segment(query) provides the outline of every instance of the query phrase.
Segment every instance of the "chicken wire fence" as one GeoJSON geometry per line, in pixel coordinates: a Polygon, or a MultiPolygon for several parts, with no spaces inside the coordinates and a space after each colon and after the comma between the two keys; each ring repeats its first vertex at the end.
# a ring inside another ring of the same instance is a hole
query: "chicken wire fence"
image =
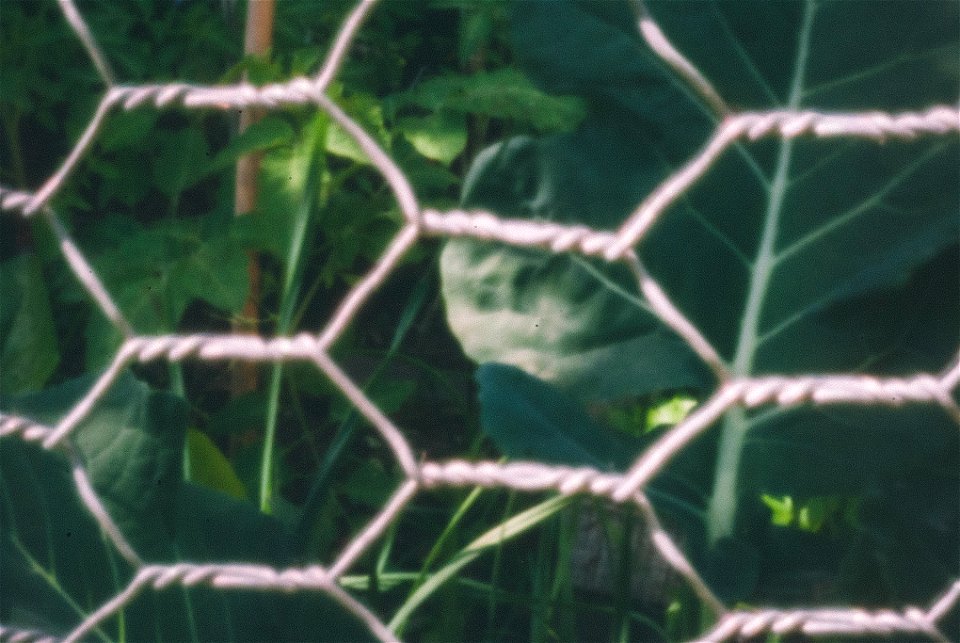
{"type": "MultiPolygon", "coordinates": [[[[730,373],[712,345],[675,305],[643,265],[635,248],[666,210],[681,198],[732,145],[768,137],[862,138],[911,140],[923,136],[953,136],[960,132],[960,113],[955,106],[935,106],[920,112],[825,113],[814,111],[733,112],[699,71],[675,49],[640,2],[636,3],[638,27],[646,43],[717,114],[719,123],[703,149],[655,188],[616,231],[603,231],[584,226],[502,218],[488,211],[440,211],[422,206],[405,175],[373,138],[326,95],[354,38],[377,0],[361,0],[346,18],[318,75],[257,87],[246,83],[217,87],[174,83],[131,86],[118,83],[107,61],[72,0],[58,0],[62,13],[95,65],[106,90],[89,124],[60,168],[34,193],[0,187],[0,207],[24,217],[42,217],[48,223],[74,276],[125,339],[108,368],[75,406],[52,427],[13,414],[0,415],[0,435],[36,443],[70,458],[75,487],[86,508],[120,555],[137,570],[128,586],[76,625],[65,641],[79,641],[145,591],[174,586],[324,592],[357,617],[382,641],[397,638],[374,612],[341,587],[339,580],[398,516],[419,491],[441,487],[475,486],[509,488],[517,491],[586,494],[636,506],[644,517],[646,533],[657,552],[715,614],[716,622],[701,640],[718,641],[767,633],[818,635],[921,635],[936,640],[948,640],[939,625],[960,599],[960,580],[953,583],[927,607],[872,610],[844,607],[731,609],[719,600],[661,524],[646,494],[646,485],[687,445],[733,407],[857,404],[896,406],[911,404],[938,405],[959,425],[960,409],[953,395],[960,382],[960,356],[941,371],[902,378],[842,375],[738,377],[730,373]],[[536,462],[418,461],[402,432],[335,363],[328,352],[375,289],[385,281],[404,254],[423,237],[464,237],[596,258],[629,266],[638,288],[660,320],[678,334],[713,371],[719,383],[712,395],[638,457],[626,473],[613,474],[586,467],[552,466],[536,462]],[[352,137],[387,181],[405,221],[372,269],[353,287],[322,332],[269,338],[212,334],[145,336],[136,334],[49,203],[87,152],[109,113],[144,106],[226,110],[253,107],[273,109],[311,104],[321,108],[352,137]],[[329,566],[314,565],[282,569],[240,562],[217,564],[150,564],[129,544],[94,490],[70,436],[129,364],[155,360],[310,362],[326,375],[383,437],[406,478],[382,509],[344,548],[329,566]]],[[[0,624],[0,641],[55,640],[46,632],[21,630],[0,624]]]]}

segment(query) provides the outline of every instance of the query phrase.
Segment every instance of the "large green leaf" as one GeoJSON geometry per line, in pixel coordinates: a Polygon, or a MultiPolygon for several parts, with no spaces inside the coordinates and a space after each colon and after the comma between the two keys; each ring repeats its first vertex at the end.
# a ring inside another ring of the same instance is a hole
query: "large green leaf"
{"type": "MultiPolygon", "coordinates": [[[[760,142],[729,152],[687,199],[670,211],[641,249],[652,270],[674,299],[727,358],[735,375],[829,371],[939,369],[957,347],[958,272],[949,269],[934,279],[916,277],[923,264],[956,254],[958,227],[958,148],[956,136],[881,143],[856,139],[811,139],[760,142]],[[951,330],[934,344],[921,337],[946,324],[951,330]],[[927,298],[947,302],[944,306],[917,305],[927,298]]],[[[722,3],[711,8],[711,19],[698,18],[695,29],[686,28],[684,13],[659,4],[652,9],[697,65],[709,72],[729,101],[769,108],[898,111],[956,102],[960,75],[956,5],[943,3],[811,3],[722,3]]],[[[956,441],[943,414],[907,411],[800,412],[753,416],[736,410],[726,415],[711,516],[715,537],[733,530],[738,493],[753,500],[777,479],[782,489],[791,480],[799,490],[813,484],[822,492],[859,489],[908,471],[919,472],[938,444],[949,448],[956,441]],[[743,451],[753,426],[781,447],[775,451],[743,451]],[[795,432],[799,415],[806,431],[795,432]]]]}
{"type": "Polygon", "coordinates": [[[682,120],[685,106],[678,110],[677,93],[666,80],[657,58],[646,51],[642,43],[629,2],[596,0],[520,0],[513,2],[512,34],[517,58],[526,73],[548,93],[580,95],[595,105],[599,102],[627,109],[631,115],[645,120],[644,126],[651,129],[661,124],[674,125],[682,120]]]}
{"type": "MultiPolygon", "coordinates": [[[[238,561],[283,566],[297,563],[295,540],[282,523],[220,493],[182,482],[180,472],[186,420],[186,403],[170,394],[154,392],[126,373],[74,433],[78,455],[104,505],[131,545],[150,562],[209,562],[238,561]]],[[[39,630],[62,636],[123,588],[131,579],[134,571],[113,549],[78,499],[66,458],[15,438],[0,439],[0,572],[5,586],[0,596],[0,620],[8,627],[39,630]]],[[[90,639],[163,640],[299,640],[305,637],[329,640],[368,640],[369,632],[326,597],[312,593],[239,592],[175,586],[165,591],[148,590],[106,623],[90,639]]],[[[89,376],[41,393],[0,401],[3,410],[50,422],[61,416],[95,380],[89,376]]]]}
{"type": "Polygon", "coordinates": [[[560,391],[514,367],[495,363],[481,365],[475,375],[480,388],[481,426],[504,454],[516,459],[529,459],[572,466],[591,466],[601,470],[624,470],[640,450],[641,442],[610,430],[596,422],[574,401],[566,397],[560,391]]]}
{"type": "MultiPolygon", "coordinates": [[[[604,399],[704,384],[704,370],[690,350],[655,318],[631,285],[631,278],[623,267],[609,268],[582,258],[464,240],[449,241],[440,258],[448,321],[469,356],[478,362],[495,361],[512,364],[569,390],[583,398],[604,399]]],[[[525,216],[610,226],[630,208],[659,177],[647,168],[657,159],[644,144],[644,132],[618,111],[602,111],[583,124],[578,131],[542,139],[516,138],[481,153],[464,183],[464,205],[485,207],[506,216],[525,216]]]]}
{"type": "MultiPolygon", "coordinates": [[[[957,260],[960,149],[956,135],[881,142],[844,138],[745,141],[729,150],[688,195],[672,206],[638,248],[641,258],[675,303],[716,347],[735,375],[869,370],[886,374],[939,369],[956,351],[960,289],[957,260]]],[[[549,219],[614,230],[651,189],[702,148],[715,124],[709,113],[652,55],[636,33],[627,2],[525,0],[514,3],[514,46],[524,70],[546,91],[583,96],[591,110],[577,132],[538,139],[514,137],[478,155],[465,183],[464,205],[486,207],[504,216],[549,219]]],[[[789,2],[649,2],[649,9],[672,40],[737,109],[921,110],[933,104],[956,104],[960,71],[957,3],[810,1],[789,2]]],[[[643,306],[632,283],[617,271],[581,260],[471,241],[453,241],[444,250],[441,265],[449,323],[472,359],[506,361],[588,398],[611,394],[588,384],[618,378],[618,393],[642,393],[696,382],[688,355],[643,306]],[[580,358],[586,347],[609,354],[606,363],[580,358]]],[[[739,504],[757,505],[760,493],[857,495],[907,479],[925,479],[930,461],[940,452],[958,452],[956,429],[940,411],[919,408],[730,412],[723,418],[710,515],[712,537],[719,540],[735,532],[739,504]]]]}

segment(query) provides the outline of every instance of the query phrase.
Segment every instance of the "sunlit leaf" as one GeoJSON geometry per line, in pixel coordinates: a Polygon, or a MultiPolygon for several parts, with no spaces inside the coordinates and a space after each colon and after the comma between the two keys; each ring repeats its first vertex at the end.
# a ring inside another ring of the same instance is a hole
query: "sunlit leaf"
{"type": "Polygon", "coordinates": [[[418,151],[426,157],[448,165],[465,150],[467,139],[467,133],[465,120],[463,116],[441,111],[426,117],[405,117],[397,123],[398,128],[408,139],[418,151]]]}
{"type": "Polygon", "coordinates": [[[189,453],[190,473],[190,480],[195,483],[224,493],[238,499],[247,499],[247,492],[245,487],[238,477],[231,464],[213,441],[202,432],[192,428],[187,431],[187,442],[186,447],[189,453]]]}
{"type": "Polygon", "coordinates": [[[279,117],[273,116],[267,116],[253,124],[231,141],[228,146],[221,150],[205,170],[209,172],[224,168],[234,163],[243,155],[289,144],[293,141],[294,133],[293,129],[287,121],[279,117]]]}
{"type": "Polygon", "coordinates": [[[398,106],[413,105],[433,111],[448,110],[513,120],[529,124],[539,131],[564,131],[574,128],[584,117],[584,110],[581,102],[571,97],[553,97],[543,93],[521,74],[511,68],[489,72],[482,72],[468,76],[453,75],[441,76],[427,80],[411,90],[395,97],[398,106]]]}

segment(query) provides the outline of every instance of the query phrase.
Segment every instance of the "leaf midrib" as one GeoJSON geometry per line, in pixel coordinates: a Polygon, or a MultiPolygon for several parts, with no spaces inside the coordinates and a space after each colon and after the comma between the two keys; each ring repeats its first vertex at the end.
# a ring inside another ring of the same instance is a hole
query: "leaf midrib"
{"type": "MultiPolygon", "coordinates": [[[[789,184],[789,172],[793,145],[791,139],[784,139],[780,146],[775,173],[771,185],[763,229],[755,260],[731,370],[734,377],[745,377],[750,375],[758,342],[758,324],[769,284],[775,268],[775,244],[778,236],[780,219],[789,184]]],[[[745,435],[749,427],[745,412],[739,407],[724,415],[720,446],[715,473],[714,490],[708,510],[709,539],[714,542],[732,533],[737,507],[737,482],[745,435]]],[[[797,44],[797,52],[787,108],[799,109],[803,95],[803,83],[810,52],[810,43],[815,7],[813,0],[807,0],[797,44]]]]}
{"type": "MultiPolygon", "coordinates": [[[[792,157],[793,139],[787,138],[781,142],[774,178],[771,184],[763,231],[752,273],[733,364],[733,375],[738,376],[749,376],[756,350],[759,319],[770,281],[776,267],[777,258],[775,249],[783,207],[789,187],[789,174],[792,157]]],[[[810,39],[815,8],[813,0],[807,0],[799,37],[795,71],[792,79],[787,108],[793,110],[799,109],[803,95],[803,82],[810,51],[810,39]]]]}

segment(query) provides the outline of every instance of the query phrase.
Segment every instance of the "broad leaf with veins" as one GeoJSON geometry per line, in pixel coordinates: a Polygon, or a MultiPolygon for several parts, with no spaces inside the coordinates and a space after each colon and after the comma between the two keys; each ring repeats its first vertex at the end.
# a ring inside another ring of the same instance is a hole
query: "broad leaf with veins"
{"type": "MultiPolygon", "coordinates": [[[[923,308],[889,314],[893,295],[874,295],[878,290],[901,287],[901,296],[912,296],[905,286],[916,269],[957,243],[957,137],[951,136],[904,142],[802,138],[749,145],[726,155],[681,207],[672,209],[641,249],[657,278],[727,358],[735,375],[828,371],[939,369],[956,347],[956,336],[925,356],[908,347],[911,327],[947,324],[950,319],[922,319],[923,308]],[[691,247],[707,261],[678,261],[677,249],[691,247]],[[699,240],[690,232],[701,218],[713,224],[699,240]],[[729,289],[712,276],[738,275],[740,284],[729,289]],[[709,292],[715,299],[709,309],[702,304],[709,292]],[[890,353],[910,351],[895,361],[890,353]]],[[[689,55],[718,81],[720,92],[733,102],[758,101],[757,108],[903,111],[956,102],[958,64],[948,64],[945,54],[956,50],[957,29],[945,27],[956,8],[935,2],[925,7],[910,3],[807,3],[713,7],[714,27],[699,37],[720,43],[710,55],[690,42],[689,55]],[[723,80],[731,76],[751,83],[725,90],[723,80]],[[849,46],[853,24],[859,49],[852,53],[849,46]]],[[[753,478],[741,474],[740,457],[763,457],[752,468],[774,468],[791,480],[799,473],[782,460],[817,436],[791,432],[796,413],[775,413],[752,418],[736,409],[724,418],[711,515],[715,538],[732,532],[738,490],[753,495],[757,490],[753,478]],[[750,440],[765,446],[751,449],[750,440]],[[768,445],[780,441],[780,451],[768,445]]],[[[873,412],[851,411],[843,421],[830,414],[816,414],[817,432],[847,437],[839,446],[811,453],[798,465],[815,472],[822,484],[807,491],[824,493],[844,461],[866,449],[884,450],[868,430],[873,412]]],[[[923,421],[927,434],[886,466],[905,475],[909,459],[933,448],[950,431],[941,413],[923,421]]],[[[888,444],[911,436],[914,412],[886,412],[900,430],[882,438],[888,444]]],[[[956,301],[956,273],[936,285],[949,310],[956,301]]],[[[851,475],[847,487],[861,488],[870,478],[851,475]]]]}
{"type": "MultiPolygon", "coordinates": [[[[960,323],[957,257],[960,149],[956,134],[879,142],[851,137],[767,139],[733,145],[692,189],[666,211],[636,251],[676,305],[717,349],[735,376],[816,372],[867,372],[894,374],[939,370],[956,351],[960,323]]],[[[541,139],[513,138],[479,155],[468,177],[464,202],[505,216],[553,219],[615,230],[648,192],[705,144],[716,122],[636,35],[627,3],[517,1],[514,19],[516,54],[529,76],[546,90],[580,95],[591,109],[578,131],[541,139]]],[[[675,44],[736,110],[913,111],[957,103],[960,63],[957,4],[944,2],[737,2],[648,2],[650,12],[675,44]]],[[[699,380],[688,353],[655,319],[619,267],[470,241],[448,243],[441,262],[448,318],[468,354],[476,360],[508,362],[590,400],[694,384],[699,380]]],[[[713,431],[721,436],[708,512],[712,541],[734,536],[762,538],[750,531],[760,494],[859,495],[900,485],[957,489],[957,431],[938,408],[865,408],[731,410],[713,431]]],[[[894,598],[926,598],[946,576],[932,573],[922,588],[890,581],[889,570],[879,569],[877,583],[894,598]]],[[[956,554],[936,546],[944,570],[957,568],[956,554]]],[[[893,546],[890,561],[908,553],[893,546]]]]}
{"type": "MultiPolygon", "coordinates": [[[[298,563],[297,541],[283,523],[230,496],[181,480],[187,402],[171,394],[154,391],[125,372],[73,434],[72,448],[109,515],[139,556],[149,563],[245,561],[281,567],[298,563]]],[[[14,437],[0,439],[0,577],[5,591],[0,592],[0,623],[13,629],[42,630],[59,639],[128,585],[136,571],[121,557],[80,502],[69,462],[62,455],[14,437]]],[[[291,640],[312,636],[327,640],[369,640],[367,629],[330,598],[309,593],[289,594],[266,592],[227,591],[202,585],[148,591],[131,601],[84,640],[216,640],[225,638],[248,641],[291,640]]],[[[54,424],[96,380],[91,375],[40,392],[0,400],[2,412],[54,424]]]]}

